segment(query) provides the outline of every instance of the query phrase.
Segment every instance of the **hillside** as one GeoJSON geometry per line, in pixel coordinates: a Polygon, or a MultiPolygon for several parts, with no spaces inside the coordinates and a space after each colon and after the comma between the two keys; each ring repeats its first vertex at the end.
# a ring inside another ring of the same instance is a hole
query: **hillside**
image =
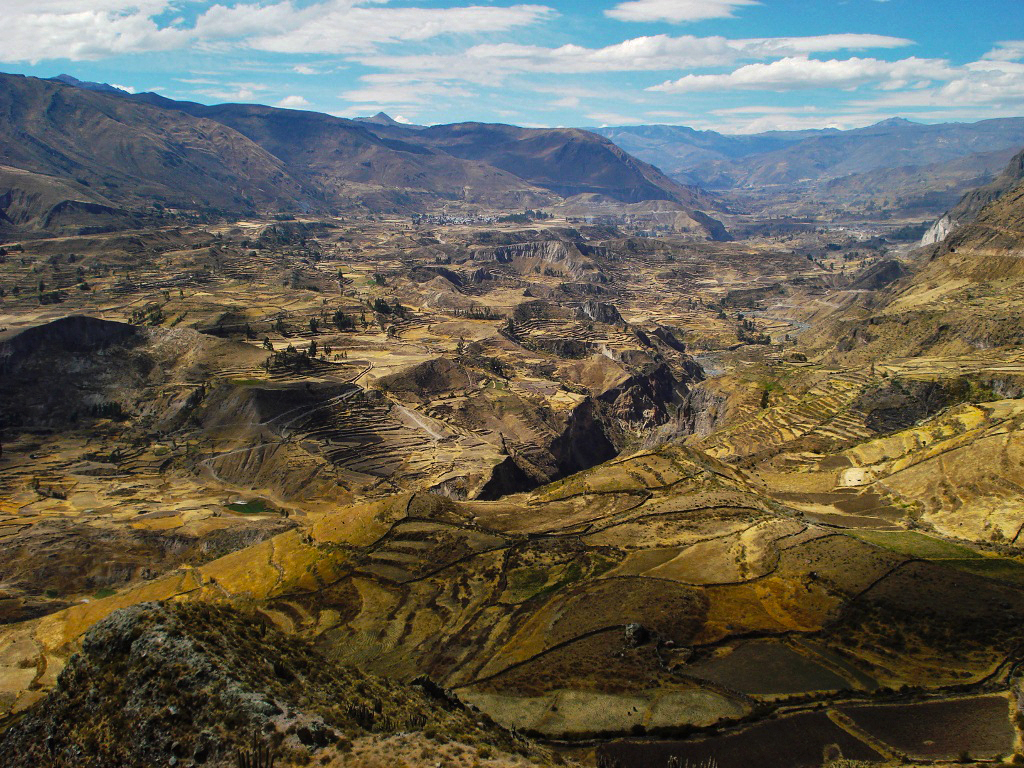
{"type": "MultiPolygon", "coordinates": [[[[805,255],[821,235],[794,242],[695,242],[684,233],[654,237],[557,219],[474,223],[364,216],[206,223],[18,242],[1,261],[0,463],[0,741],[14,766],[225,765],[274,748],[277,766],[507,768],[549,756],[511,733],[551,740],[561,756],[604,768],[718,764],[722,768],[816,766],[838,746],[845,758],[933,765],[1012,754],[1024,594],[1019,480],[1024,434],[1024,362],[1012,337],[1020,219],[997,210],[931,261],[940,272],[907,277],[897,256],[851,236],[813,260],[805,255]],[[824,338],[836,358],[823,361],[803,338],[824,338]],[[848,326],[829,325],[835,309],[852,307],[848,326]]],[[[671,216],[666,200],[633,205],[671,216]]]]}
{"type": "MultiPolygon", "coordinates": [[[[0,165],[58,179],[77,188],[86,187],[99,205],[108,200],[125,209],[148,208],[158,203],[172,207],[241,210],[309,206],[311,191],[290,175],[283,162],[235,131],[219,123],[145,105],[119,96],[33,78],[0,74],[0,165]]],[[[13,197],[31,195],[39,179],[24,179],[2,191],[5,195],[16,189],[13,197]]],[[[62,194],[69,202],[83,194],[62,194]]],[[[33,220],[46,213],[40,208],[33,220]]]]}
{"type": "Polygon", "coordinates": [[[203,604],[177,606],[145,603],[115,614],[91,629],[84,638],[83,652],[74,658],[51,694],[0,735],[8,768],[74,765],[143,768],[156,765],[270,765],[276,760],[305,765],[315,756],[317,764],[369,768],[385,760],[431,754],[449,766],[479,765],[479,754],[487,754],[490,768],[552,764],[541,749],[477,716],[426,680],[420,685],[403,685],[330,662],[307,641],[284,635],[255,615],[203,604]],[[97,705],[82,709],[82,701],[94,701],[97,705]]]}
{"type": "Polygon", "coordinates": [[[657,169],[631,156],[610,141],[590,132],[576,129],[525,129],[512,126],[465,123],[453,125],[435,126],[417,134],[421,140],[459,157],[495,165],[565,197],[588,193],[601,194],[626,203],[660,200],[674,201],[711,210],[720,209],[720,205],[702,190],[684,187],[666,177],[657,169]]]}
{"type": "Polygon", "coordinates": [[[39,230],[60,234],[96,227],[129,226],[136,221],[129,212],[78,182],[0,165],[0,230],[28,232],[39,230]]]}
{"type": "Polygon", "coordinates": [[[314,186],[331,206],[344,207],[363,201],[370,207],[394,208],[406,204],[428,205],[431,200],[461,200],[516,208],[548,204],[554,200],[543,190],[515,175],[483,163],[466,161],[443,152],[397,139],[378,136],[374,125],[313,112],[275,108],[258,105],[227,104],[212,106],[168,100],[153,94],[141,94],[133,99],[229,126],[280,160],[290,171],[314,186]]]}
{"type": "Polygon", "coordinates": [[[1021,155],[1016,156],[998,182],[968,194],[950,216],[969,216],[973,208],[978,213],[941,241],[917,252],[913,275],[894,284],[886,291],[837,314],[835,325],[822,326],[819,338],[828,347],[839,337],[838,354],[847,361],[862,361],[887,357],[976,355],[1017,349],[1024,338],[1024,328],[1018,308],[1024,297],[1024,183],[1020,177],[1021,155]]]}
{"type": "Polygon", "coordinates": [[[674,177],[688,176],[696,183],[718,189],[784,184],[807,180],[822,181],[881,169],[944,163],[975,154],[1018,146],[1024,142],[1024,118],[993,119],[972,123],[920,124],[897,117],[864,128],[842,131],[831,129],[816,131],[778,131],[759,134],[730,136],[711,131],[697,131],[681,126],[627,126],[596,129],[601,135],[610,137],[627,151],[657,165],[674,177]]]}
{"type": "Polygon", "coordinates": [[[946,213],[931,227],[922,240],[922,246],[939,242],[952,232],[975,219],[983,207],[998,199],[1024,179],[1024,152],[1020,152],[1012,158],[1005,170],[991,183],[968,192],[951,210],[946,213]]]}
{"type": "Polygon", "coordinates": [[[454,196],[489,198],[505,194],[548,191],[563,197],[584,193],[600,193],[629,204],[647,200],[668,200],[715,209],[716,201],[698,190],[683,187],[596,134],[576,129],[527,129],[508,125],[469,123],[428,127],[404,126],[390,119],[350,120],[317,113],[250,105],[227,104],[209,107],[186,102],[171,102],[147,93],[134,98],[221,122],[236,129],[295,168],[303,168],[322,180],[336,177],[365,184],[436,191],[454,196]]]}

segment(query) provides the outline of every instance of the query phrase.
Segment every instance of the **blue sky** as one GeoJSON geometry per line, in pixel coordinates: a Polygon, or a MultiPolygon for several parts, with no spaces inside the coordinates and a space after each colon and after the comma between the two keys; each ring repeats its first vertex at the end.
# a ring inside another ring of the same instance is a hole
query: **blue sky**
{"type": "Polygon", "coordinates": [[[863,126],[895,115],[926,122],[1024,115],[1024,0],[525,0],[2,0],[5,30],[0,62],[3,71],[45,76],[66,72],[80,78],[207,103],[242,101],[317,110],[347,117],[385,111],[401,119],[425,124],[477,120],[542,126],[668,123],[738,133],[777,129],[863,126]]]}

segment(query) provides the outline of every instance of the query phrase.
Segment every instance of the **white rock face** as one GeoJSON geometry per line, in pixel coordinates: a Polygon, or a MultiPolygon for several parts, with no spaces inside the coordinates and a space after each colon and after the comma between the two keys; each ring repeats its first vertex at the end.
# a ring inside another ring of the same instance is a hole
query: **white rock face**
{"type": "Polygon", "coordinates": [[[921,245],[924,246],[940,242],[946,238],[956,227],[954,223],[948,214],[945,214],[933,224],[924,235],[921,241],[921,245]]]}

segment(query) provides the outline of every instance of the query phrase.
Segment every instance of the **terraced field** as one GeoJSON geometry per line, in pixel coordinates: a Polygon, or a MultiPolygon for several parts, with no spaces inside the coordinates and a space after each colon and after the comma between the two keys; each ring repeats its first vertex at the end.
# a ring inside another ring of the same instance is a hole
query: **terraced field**
{"type": "Polygon", "coordinates": [[[307,635],[336,658],[402,680],[425,673],[510,726],[551,736],[621,733],[639,726],[654,732],[737,720],[769,702],[827,700],[844,692],[929,683],[928,687],[999,684],[1019,644],[1016,616],[1024,609],[1024,593],[947,566],[950,546],[892,546],[892,534],[854,532],[865,541],[819,526],[760,494],[740,472],[698,453],[676,449],[622,458],[529,495],[488,502],[452,502],[427,493],[307,517],[303,532],[286,533],[240,553],[151,581],[148,585],[8,628],[0,638],[9,670],[34,669],[35,675],[11,675],[6,705],[17,710],[36,699],[60,667],[85,627],[118,607],[151,598],[255,600],[267,619],[286,631],[307,635]]]}
{"type": "Polygon", "coordinates": [[[0,715],[16,715],[45,695],[90,626],[119,608],[150,600],[233,602],[339,661],[406,682],[425,676],[506,726],[547,739],[598,740],[604,766],[716,760],[718,765],[819,765],[827,758],[940,760],[1011,753],[1017,742],[1008,699],[1021,658],[1024,564],[1020,554],[1023,401],[1013,397],[1020,356],[999,350],[975,357],[893,358],[862,366],[808,357],[791,340],[825,303],[854,304],[811,262],[765,244],[694,246],[570,230],[561,222],[539,230],[392,232],[379,222],[297,228],[297,236],[261,224],[162,234],[162,249],[104,238],[28,244],[26,261],[5,261],[0,272],[25,290],[1,305],[0,370],[22,382],[0,406],[6,420],[0,471],[0,715]],[[32,275],[69,274],[66,251],[74,248],[93,285],[59,310],[29,297],[32,275]],[[768,298],[763,309],[736,304],[747,293],[768,298]]]}

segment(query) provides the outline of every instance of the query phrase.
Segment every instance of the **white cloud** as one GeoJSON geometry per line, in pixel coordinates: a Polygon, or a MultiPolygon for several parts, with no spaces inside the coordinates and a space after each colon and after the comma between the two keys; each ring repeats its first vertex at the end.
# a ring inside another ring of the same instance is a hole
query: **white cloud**
{"type": "Polygon", "coordinates": [[[404,41],[420,41],[444,35],[500,32],[532,24],[555,15],[554,9],[542,5],[472,6],[441,8],[400,7],[390,8],[369,8],[364,6],[383,3],[388,0],[328,0],[298,8],[289,0],[270,5],[242,3],[231,7],[215,5],[202,14],[196,24],[196,35],[203,40],[239,40],[248,47],[269,52],[319,54],[355,53],[372,50],[376,44],[404,41]]]}
{"type": "Polygon", "coordinates": [[[634,38],[600,48],[589,48],[571,44],[555,48],[507,43],[485,44],[474,46],[459,54],[373,55],[359,57],[360,62],[369,66],[443,79],[459,78],[469,82],[497,84],[510,74],[533,73],[583,74],[605,72],[652,71],[727,66],[743,60],[755,60],[779,56],[869,48],[893,48],[912,44],[911,40],[878,35],[837,34],[806,37],[731,39],[719,36],[702,37],[657,35],[634,38]]]}
{"type": "Polygon", "coordinates": [[[126,92],[130,94],[136,93],[136,89],[131,86],[114,83],[111,83],[112,86],[126,92]]]}
{"type": "Polygon", "coordinates": [[[200,86],[193,89],[193,93],[221,102],[253,102],[265,97],[265,93],[271,89],[262,83],[248,82],[222,82],[200,78],[177,78],[177,80],[194,86],[200,86]]]}
{"type": "Polygon", "coordinates": [[[600,123],[600,127],[605,127],[613,125],[630,125],[643,124],[645,121],[636,117],[607,112],[594,112],[585,115],[586,119],[600,123]]]}
{"type": "Polygon", "coordinates": [[[1011,41],[1004,41],[996,43],[995,48],[984,55],[983,59],[1008,61],[1012,61],[1024,59],[1024,40],[1015,40],[1011,41]]]}
{"type": "Polygon", "coordinates": [[[454,98],[471,96],[470,92],[464,88],[443,83],[411,81],[404,77],[383,74],[365,76],[362,80],[366,83],[363,87],[347,91],[341,94],[343,98],[351,102],[381,104],[390,105],[383,109],[419,105],[435,101],[438,97],[454,98]]]}
{"type": "Polygon", "coordinates": [[[289,95],[278,101],[276,106],[284,108],[295,109],[300,109],[311,105],[307,99],[300,95],[289,95]]]}
{"type": "Polygon", "coordinates": [[[977,118],[999,114],[1004,117],[1007,113],[1024,114],[1024,62],[985,59],[970,63],[954,71],[953,75],[940,84],[929,83],[926,88],[917,88],[890,93],[872,99],[853,102],[857,106],[881,109],[924,108],[954,110],[972,107],[977,118]]]}
{"type": "Polygon", "coordinates": [[[956,71],[943,60],[911,58],[894,61],[866,58],[819,60],[802,57],[788,57],[767,63],[758,63],[746,65],[730,73],[701,75],[690,74],[676,80],[649,87],[648,91],[672,93],[683,93],[732,90],[786,91],[817,88],[852,88],[869,83],[892,83],[900,85],[910,79],[941,80],[956,76],[956,71]]]}
{"type": "MultiPolygon", "coordinates": [[[[0,60],[37,62],[49,58],[63,58],[75,60],[97,59],[113,55],[146,51],[164,51],[180,47],[188,42],[190,33],[175,27],[160,27],[143,11],[102,9],[98,9],[70,12],[33,11],[26,3],[25,10],[4,8],[4,41],[0,51],[0,60]]],[[[43,3],[43,10],[50,5],[59,9],[60,5],[43,3]]]]}
{"type": "Polygon", "coordinates": [[[643,22],[665,21],[677,23],[732,17],[734,9],[744,6],[759,5],[755,0],[630,0],[626,2],[621,2],[613,8],[605,11],[606,16],[622,21],[643,22]]]}
{"type": "Polygon", "coordinates": [[[321,74],[318,70],[312,67],[305,65],[297,65],[293,67],[293,71],[298,74],[307,75],[312,75],[321,74]]]}
{"type": "Polygon", "coordinates": [[[317,54],[367,52],[379,44],[403,41],[421,41],[446,35],[494,33],[525,26],[558,15],[551,7],[533,4],[502,6],[476,5],[435,8],[413,7],[379,7],[390,0],[324,0],[302,5],[291,0],[270,3],[238,2],[232,5],[214,4],[199,14],[193,27],[185,27],[181,18],[165,23],[156,21],[160,15],[177,7],[178,0],[3,0],[5,39],[0,51],[0,61],[38,61],[46,59],[87,60],[122,54],[173,50],[193,46],[203,49],[237,46],[272,52],[317,54]]]}
{"type": "Polygon", "coordinates": [[[785,114],[816,113],[820,111],[819,107],[811,105],[794,106],[792,107],[769,105],[746,105],[740,107],[724,108],[711,110],[711,114],[722,116],[732,115],[755,114],[759,115],[776,114],[785,114]]]}

